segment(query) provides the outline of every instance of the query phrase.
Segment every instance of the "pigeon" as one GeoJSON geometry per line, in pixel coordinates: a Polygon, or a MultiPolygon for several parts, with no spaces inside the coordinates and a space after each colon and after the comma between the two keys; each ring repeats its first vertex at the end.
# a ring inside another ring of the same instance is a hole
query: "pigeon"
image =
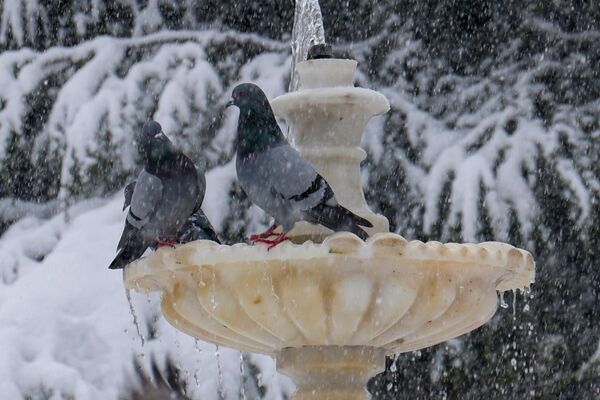
{"type": "Polygon", "coordinates": [[[123,232],[117,247],[118,253],[110,265],[109,269],[121,269],[134,260],[142,256],[148,247],[160,245],[173,244],[177,242],[179,232],[193,212],[197,209],[200,195],[203,190],[200,186],[195,165],[188,157],[178,150],[163,132],[159,123],[150,120],[144,126],[137,139],[139,150],[145,165],[132,188],[129,184],[125,191],[126,203],[129,207],[123,232]]]}
{"type": "MultiPolygon", "coordinates": [[[[199,190],[199,194],[197,199],[196,208],[190,217],[186,221],[177,234],[177,242],[181,244],[197,240],[210,240],[220,244],[221,242],[210,221],[201,208],[205,192],[206,182],[204,173],[200,168],[196,167],[197,171],[199,190]]],[[[130,206],[131,202],[131,198],[135,187],[136,182],[135,180],[126,185],[124,190],[125,202],[124,200],[123,210],[130,206]]]]}
{"type": "Polygon", "coordinates": [[[285,233],[293,228],[295,222],[305,221],[322,225],[334,231],[350,231],[365,241],[369,236],[361,227],[373,227],[369,221],[355,214],[339,204],[330,186],[326,181],[300,153],[290,145],[279,128],[267,97],[259,87],[250,83],[244,83],[235,87],[228,105],[236,105],[240,110],[237,133],[236,171],[239,183],[250,200],[275,219],[275,224],[262,234],[250,236],[250,240],[270,244],[269,249],[288,239],[285,233]],[[265,239],[274,235],[273,231],[277,225],[282,225],[283,231],[273,240],[265,239]]]}

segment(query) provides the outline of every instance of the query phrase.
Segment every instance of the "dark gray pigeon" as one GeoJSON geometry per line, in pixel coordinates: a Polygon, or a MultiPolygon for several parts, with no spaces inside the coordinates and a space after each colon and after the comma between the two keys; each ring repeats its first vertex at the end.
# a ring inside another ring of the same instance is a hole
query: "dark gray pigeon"
{"type": "Polygon", "coordinates": [[[126,189],[125,194],[129,209],[123,233],[117,248],[119,252],[108,268],[113,269],[123,268],[130,262],[142,256],[147,248],[161,244],[177,242],[179,232],[190,216],[198,208],[200,188],[196,167],[192,161],[174,146],[157,122],[149,121],[143,128],[137,139],[139,150],[145,164],[132,189],[126,189]]]}
{"type": "Polygon", "coordinates": [[[278,125],[266,96],[257,85],[246,83],[235,87],[229,105],[237,105],[240,110],[237,134],[237,154],[236,165],[238,181],[250,200],[274,218],[276,223],[282,225],[284,232],[272,241],[264,239],[273,235],[273,227],[264,233],[252,236],[251,240],[269,243],[271,247],[287,239],[285,232],[291,230],[296,222],[302,220],[322,225],[334,231],[350,231],[364,240],[369,236],[361,227],[373,227],[369,221],[352,213],[338,203],[330,186],[285,138],[278,125]]]}
{"type": "MultiPolygon", "coordinates": [[[[206,183],[204,172],[200,168],[196,167],[197,171],[199,190],[199,194],[197,199],[196,208],[177,234],[177,243],[186,243],[197,240],[210,240],[221,243],[208,218],[204,213],[201,207],[204,198],[206,183]]],[[[125,201],[124,202],[123,210],[130,206],[131,202],[131,198],[135,187],[136,181],[134,180],[127,185],[124,190],[125,201]]]]}

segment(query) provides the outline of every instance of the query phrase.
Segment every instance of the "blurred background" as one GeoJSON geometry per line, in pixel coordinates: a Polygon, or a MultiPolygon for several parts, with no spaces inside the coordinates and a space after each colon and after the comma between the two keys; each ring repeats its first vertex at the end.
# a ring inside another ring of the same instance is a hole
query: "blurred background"
{"type": "MultiPolygon", "coordinates": [[[[124,292],[121,273],[107,270],[124,223],[122,187],[140,170],[132,138],[151,117],[207,171],[207,193],[203,207],[218,232],[231,244],[269,225],[265,213],[250,204],[236,182],[234,157],[237,111],[224,109],[234,85],[248,81],[259,84],[271,99],[287,91],[290,75],[294,1],[40,0],[2,0],[0,8],[0,397],[36,399],[285,399],[294,391],[289,379],[276,374],[272,359],[208,345],[178,333],[161,318],[157,297],[133,296],[137,330],[124,292]]],[[[391,112],[370,121],[362,144],[369,156],[363,165],[363,183],[369,206],[389,218],[391,229],[410,240],[465,241],[505,241],[532,252],[537,262],[537,280],[529,292],[505,293],[496,316],[482,328],[450,342],[388,360],[388,369],[369,383],[375,399],[481,399],[600,398],[600,45],[600,4],[593,0],[415,1],[320,0],[327,40],[338,56],[359,60],[356,84],[383,92],[391,102],[391,112]]]]}

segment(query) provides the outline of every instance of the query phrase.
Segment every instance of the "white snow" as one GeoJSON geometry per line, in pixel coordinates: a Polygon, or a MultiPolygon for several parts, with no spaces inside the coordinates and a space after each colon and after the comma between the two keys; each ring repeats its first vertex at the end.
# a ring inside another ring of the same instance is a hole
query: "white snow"
{"type": "MultiPolygon", "coordinates": [[[[111,199],[86,202],[45,221],[27,218],[14,225],[4,234],[0,243],[3,261],[0,270],[4,277],[12,265],[6,265],[7,255],[19,269],[18,279],[14,276],[0,285],[0,366],[0,399],[16,399],[51,389],[58,396],[71,396],[79,400],[92,399],[117,399],[131,383],[135,375],[132,362],[135,358],[148,370],[152,357],[162,364],[168,354],[180,368],[187,383],[188,394],[193,398],[217,399],[218,375],[214,345],[200,342],[198,352],[192,338],[178,332],[161,317],[157,296],[132,295],[146,344],[143,348],[134,327],[124,291],[121,271],[108,270],[123,225],[122,198],[120,194],[111,199]],[[145,322],[157,318],[158,339],[148,339],[145,322]],[[34,260],[39,253],[48,255],[40,262],[34,260]],[[197,387],[194,375],[199,379],[197,387]]],[[[239,351],[221,349],[220,355],[223,380],[228,399],[236,399],[240,389],[239,351]]],[[[280,399],[282,393],[291,393],[292,386],[286,378],[281,379],[274,371],[274,362],[270,358],[250,356],[261,367],[263,384],[267,387],[268,399],[280,399]]]]}

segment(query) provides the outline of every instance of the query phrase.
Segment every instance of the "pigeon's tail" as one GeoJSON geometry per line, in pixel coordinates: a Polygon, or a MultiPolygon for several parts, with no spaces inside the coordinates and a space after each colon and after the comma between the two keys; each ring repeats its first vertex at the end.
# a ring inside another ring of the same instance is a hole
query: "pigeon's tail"
{"type": "Polygon", "coordinates": [[[147,247],[141,244],[136,245],[128,245],[119,251],[117,255],[114,260],[110,263],[109,269],[122,269],[131,262],[141,257],[144,253],[147,247]]]}
{"type": "Polygon", "coordinates": [[[348,231],[353,233],[365,241],[370,236],[361,228],[364,227],[369,228],[373,226],[371,222],[353,213],[349,210],[339,204],[335,206],[329,206],[325,204],[321,204],[312,209],[310,213],[313,218],[315,218],[316,222],[334,231],[348,231]]]}
{"type": "Polygon", "coordinates": [[[186,243],[197,240],[210,240],[219,243],[221,243],[209,220],[208,219],[201,209],[199,209],[187,220],[178,233],[178,239],[179,243],[186,243]]]}

